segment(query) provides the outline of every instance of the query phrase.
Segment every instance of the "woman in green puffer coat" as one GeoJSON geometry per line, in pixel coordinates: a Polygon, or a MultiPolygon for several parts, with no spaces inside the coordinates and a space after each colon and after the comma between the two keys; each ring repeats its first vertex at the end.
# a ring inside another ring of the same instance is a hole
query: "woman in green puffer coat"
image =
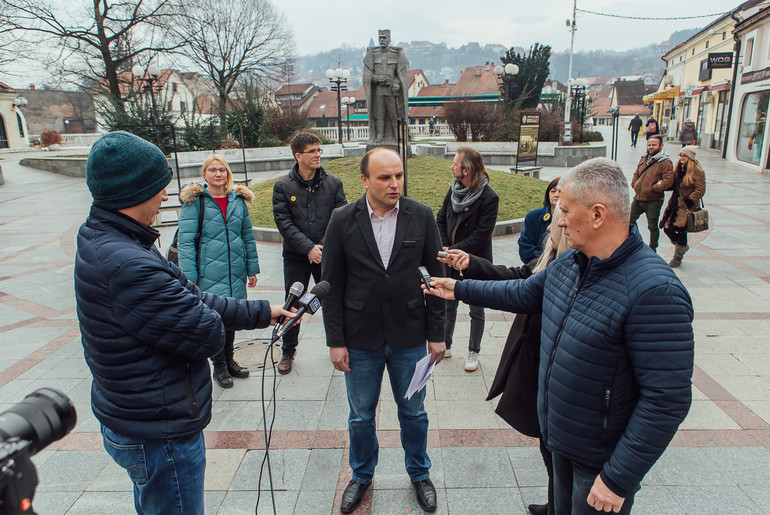
{"type": "MultiPolygon", "coordinates": [[[[230,167],[221,155],[211,154],[204,162],[201,172],[206,185],[189,184],[182,188],[180,195],[182,206],[178,232],[179,265],[189,280],[196,283],[201,290],[221,295],[243,299],[247,299],[246,286],[255,287],[259,270],[258,257],[249,214],[246,204],[254,201],[254,194],[247,187],[234,184],[230,167]],[[197,235],[201,206],[203,210],[200,239],[196,253],[195,239],[197,235]]],[[[212,358],[214,368],[213,377],[222,388],[233,387],[232,377],[242,378],[249,377],[248,369],[239,365],[233,358],[235,331],[226,331],[224,350],[212,358]]]]}

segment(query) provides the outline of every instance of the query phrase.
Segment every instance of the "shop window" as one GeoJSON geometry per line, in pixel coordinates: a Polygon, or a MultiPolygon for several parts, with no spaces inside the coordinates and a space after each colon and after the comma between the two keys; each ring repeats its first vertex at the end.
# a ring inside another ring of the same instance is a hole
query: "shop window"
{"type": "Polygon", "coordinates": [[[741,115],[736,152],[738,160],[759,164],[765,137],[765,130],[768,101],[770,97],[770,90],[758,92],[749,94],[744,98],[741,110],[741,115]]]}

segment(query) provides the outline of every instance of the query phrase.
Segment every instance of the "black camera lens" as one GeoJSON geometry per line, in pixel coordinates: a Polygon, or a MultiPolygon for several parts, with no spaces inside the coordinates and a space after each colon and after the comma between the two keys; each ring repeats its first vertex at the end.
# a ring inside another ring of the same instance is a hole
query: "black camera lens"
{"type": "Polygon", "coordinates": [[[65,437],[76,426],[77,416],[75,407],[69,398],[58,390],[51,388],[41,388],[30,394],[22,401],[0,415],[0,441],[7,440],[16,437],[20,439],[30,441],[29,455],[32,456],[53,442],[65,437]]]}

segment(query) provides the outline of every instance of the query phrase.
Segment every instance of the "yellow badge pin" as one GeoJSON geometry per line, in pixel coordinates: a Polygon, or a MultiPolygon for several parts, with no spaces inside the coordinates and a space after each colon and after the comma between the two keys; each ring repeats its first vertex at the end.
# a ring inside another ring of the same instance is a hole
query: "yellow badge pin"
{"type": "Polygon", "coordinates": [[[296,196],[291,196],[290,199],[292,202],[296,201],[296,196]]]}
{"type": "Polygon", "coordinates": [[[545,213],[543,216],[543,220],[545,221],[549,221],[551,217],[551,214],[549,213],[545,213]]]}

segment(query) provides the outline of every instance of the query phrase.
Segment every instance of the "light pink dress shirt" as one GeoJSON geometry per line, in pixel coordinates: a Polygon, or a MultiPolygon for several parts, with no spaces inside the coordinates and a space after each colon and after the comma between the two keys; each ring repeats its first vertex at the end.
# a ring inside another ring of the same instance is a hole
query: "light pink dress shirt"
{"type": "Polygon", "coordinates": [[[391,255],[395,238],[396,227],[400,201],[396,204],[396,206],[381,217],[374,212],[369,202],[367,197],[366,201],[370,220],[377,245],[383,265],[387,269],[391,255]]]}

